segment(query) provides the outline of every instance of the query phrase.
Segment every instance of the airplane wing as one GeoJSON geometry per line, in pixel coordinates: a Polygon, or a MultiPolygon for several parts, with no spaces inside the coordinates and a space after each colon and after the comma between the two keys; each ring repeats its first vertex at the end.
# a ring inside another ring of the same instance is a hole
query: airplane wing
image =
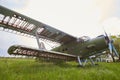
{"type": "Polygon", "coordinates": [[[8,52],[11,56],[12,54],[15,55],[23,55],[28,56],[39,57],[40,58],[41,57],[48,58],[52,59],[50,58],[54,59],[58,59],[66,61],[76,61],[77,60],[77,56],[69,54],[62,53],[53,51],[49,51],[41,49],[37,49],[23,46],[19,45],[15,45],[11,46],[8,50],[8,52]]]}
{"type": "Polygon", "coordinates": [[[74,37],[66,33],[56,29],[50,26],[43,23],[30,18],[21,14],[6,8],[2,6],[0,6],[0,27],[2,26],[4,29],[8,29],[8,31],[12,32],[16,31],[20,33],[18,34],[23,34],[23,35],[27,34],[35,37],[37,32],[37,35],[38,33],[39,38],[52,41],[55,42],[61,43],[62,44],[67,43],[71,41],[76,40],[76,37],[74,37]]]}

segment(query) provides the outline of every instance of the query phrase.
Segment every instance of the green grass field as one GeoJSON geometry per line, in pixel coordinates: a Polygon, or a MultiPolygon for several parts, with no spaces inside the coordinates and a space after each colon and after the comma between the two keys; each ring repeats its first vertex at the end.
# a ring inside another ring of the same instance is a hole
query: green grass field
{"type": "Polygon", "coordinates": [[[88,65],[84,67],[77,67],[77,63],[72,62],[70,63],[66,63],[57,65],[50,63],[41,63],[37,62],[33,59],[12,59],[4,58],[0,58],[0,80],[120,80],[120,63],[99,63],[99,65],[97,66],[92,66],[88,65]]]}

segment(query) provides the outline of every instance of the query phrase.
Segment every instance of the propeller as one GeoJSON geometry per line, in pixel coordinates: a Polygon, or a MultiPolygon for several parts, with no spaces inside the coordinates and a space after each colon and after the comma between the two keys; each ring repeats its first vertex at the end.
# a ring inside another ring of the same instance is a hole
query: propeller
{"type": "Polygon", "coordinates": [[[105,35],[105,38],[108,44],[108,49],[109,47],[110,54],[113,54],[114,51],[115,56],[119,57],[118,53],[115,48],[113,44],[113,40],[109,37],[111,36],[107,36],[109,35],[104,31],[105,35]]]}

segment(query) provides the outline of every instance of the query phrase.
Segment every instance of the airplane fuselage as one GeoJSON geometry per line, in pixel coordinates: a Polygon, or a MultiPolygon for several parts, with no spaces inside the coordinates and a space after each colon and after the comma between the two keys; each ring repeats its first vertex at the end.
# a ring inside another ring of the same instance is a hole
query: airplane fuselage
{"type": "Polygon", "coordinates": [[[53,49],[53,51],[56,51],[64,53],[72,54],[82,57],[87,57],[97,54],[97,53],[102,51],[106,49],[108,46],[106,41],[105,36],[98,36],[98,37],[85,41],[73,41],[62,45],[58,47],[53,49]]]}

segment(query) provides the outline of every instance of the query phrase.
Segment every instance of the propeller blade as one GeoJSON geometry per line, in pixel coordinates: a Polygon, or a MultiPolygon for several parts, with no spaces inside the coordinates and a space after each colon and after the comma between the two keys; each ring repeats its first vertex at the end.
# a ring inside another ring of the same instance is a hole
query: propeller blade
{"type": "Polygon", "coordinates": [[[112,47],[116,56],[119,57],[118,53],[113,44],[112,47]]]}
{"type": "Polygon", "coordinates": [[[107,40],[109,50],[112,57],[114,63],[115,59],[113,53],[114,51],[114,53],[118,58],[119,56],[113,44],[113,41],[111,37],[109,36],[108,35],[104,29],[105,36],[106,42],[107,40]]]}
{"type": "Polygon", "coordinates": [[[105,38],[109,46],[110,40],[110,38],[104,29],[105,38]]]}
{"type": "Polygon", "coordinates": [[[107,32],[106,34],[106,30],[105,32],[104,30],[105,36],[109,38],[107,32]]]}
{"type": "Polygon", "coordinates": [[[114,52],[112,51],[113,47],[111,42],[108,43],[110,53],[114,52]]]}

